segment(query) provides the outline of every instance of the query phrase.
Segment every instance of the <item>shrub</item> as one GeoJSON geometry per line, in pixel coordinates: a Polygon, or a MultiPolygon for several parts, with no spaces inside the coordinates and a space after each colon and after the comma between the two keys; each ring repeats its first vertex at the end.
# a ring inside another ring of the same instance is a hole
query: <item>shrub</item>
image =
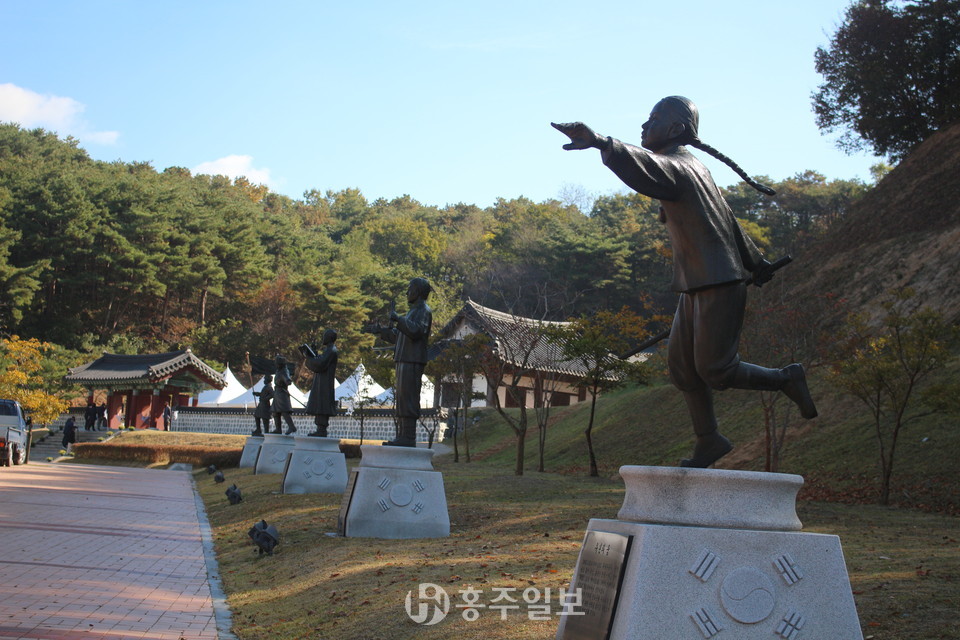
{"type": "Polygon", "coordinates": [[[347,458],[361,458],[361,450],[359,444],[340,442],[339,446],[340,450],[345,456],[347,458]]]}
{"type": "Polygon", "coordinates": [[[79,443],[75,445],[76,457],[92,459],[134,461],[150,464],[160,464],[183,463],[206,467],[212,465],[221,468],[238,466],[242,452],[242,448],[217,447],[196,445],[165,445],[161,444],[147,445],[140,444],[128,445],[110,442],[101,443],[79,443]]]}

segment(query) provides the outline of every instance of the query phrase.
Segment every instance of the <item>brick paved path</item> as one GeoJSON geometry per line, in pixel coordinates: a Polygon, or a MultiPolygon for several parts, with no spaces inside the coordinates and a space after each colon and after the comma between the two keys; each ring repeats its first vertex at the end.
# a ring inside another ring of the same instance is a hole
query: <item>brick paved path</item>
{"type": "Polygon", "coordinates": [[[201,528],[189,473],[181,472],[68,464],[33,463],[23,466],[0,469],[0,640],[217,640],[218,636],[201,535],[201,528]]]}

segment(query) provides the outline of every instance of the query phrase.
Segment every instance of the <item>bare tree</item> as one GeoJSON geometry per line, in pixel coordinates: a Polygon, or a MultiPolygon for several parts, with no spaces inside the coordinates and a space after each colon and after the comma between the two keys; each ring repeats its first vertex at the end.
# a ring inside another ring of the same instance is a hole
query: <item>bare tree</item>
{"type": "Polygon", "coordinates": [[[473,380],[480,366],[480,361],[488,347],[489,338],[482,334],[473,334],[460,339],[443,340],[439,345],[441,353],[426,366],[427,374],[434,378],[436,387],[441,390],[444,385],[455,392],[456,401],[452,407],[455,427],[453,434],[454,440],[454,461],[459,462],[458,432],[462,431],[464,439],[466,462],[470,462],[469,440],[466,428],[468,410],[474,398],[473,387],[473,380]]]}
{"type": "MultiPolygon", "coordinates": [[[[772,283],[757,294],[746,312],[751,316],[745,323],[741,351],[752,359],[773,362],[802,362],[808,372],[822,366],[825,362],[823,354],[830,349],[834,334],[825,327],[821,319],[835,314],[835,310],[841,303],[834,295],[820,294],[806,297],[802,300],[790,299],[785,295],[787,281],[782,278],[780,282],[772,283]]],[[[788,428],[799,420],[793,402],[782,400],[786,397],[779,391],[761,391],[759,396],[764,418],[765,441],[764,445],[765,471],[777,472],[786,448],[788,428]]]]}
{"type": "Polygon", "coordinates": [[[647,326],[652,320],[642,318],[625,307],[618,312],[600,311],[592,315],[574,319],[562,325],[556,324],[547,329],[548,338],[551,343],[560,347],[565,358],[578,364],[579,385],[585,388],[591,399],[588,423],[584,432],[588,449],[590,476],[595,477],[600,475],[592,437],[597,399],[600,393],[614,388],[629,379],[644,381],[647,373],[641,364],[619,358],[614,355],[625,352],[634,344],[650,336],[647,326]]]}
{"type": "Polygon", "coordinates": [[[524,475],[525,440],[529,423],[527,395],[532,392],[534,375],[542,349],[547,343],[542,329],[545,323],[508,314],[501,314],[496,338],[489,343],[487,351],[480,360],[480,366],[490,386],[494,389],[493,398],[496,411],[510,427],[516,436],[516,452],[515,475],[524,475]],[[507,408],[517,408],[517,414],[509,412],[507,408]],[[505,390],[502,398],[500,392],[501,386],[505,390]]]}
{"type": "Polygon", "coordinates": [[[538,461],[537,472],[545,472],[545,446],[550,414],[553,406],[555,394],[560,383],[558,371],[552,370],[540,370],[535,373],[535,390],[534,411],[538,429],[538,461]]]}

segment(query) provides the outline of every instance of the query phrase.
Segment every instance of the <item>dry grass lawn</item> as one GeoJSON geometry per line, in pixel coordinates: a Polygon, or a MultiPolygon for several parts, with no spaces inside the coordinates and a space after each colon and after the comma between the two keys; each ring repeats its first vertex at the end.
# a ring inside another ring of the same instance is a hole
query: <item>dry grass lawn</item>
{"type": "MultiPolygon", "coordinates": [[[[435,468],[443,473],[451,524],[451,536],[434,540],[382,540],[334,537],[340,502],[340,494],[282,495],[280,474],[255,476],[250,469],[225,469],[227,484],[218,484],[202,469],[194,474],[213,529],[221,575],[233,615],[233,632],[242,640],[420,640],[544,640],[555,636],[558,619],[531,620],[528,608],[519,596],[526,588],[555,594],[569,582],[589,518],[614,518],[622,502],[623,486],[619,479],[529,472],[520,478],[512,474],[512,465],[491,461],[455,464],[448,455],[435,458],[435,468]],[[500,589],[517,599],[520,606],[501,620],[501,612],[482,608],[476,621],[465,621],[457,608],[435,626],[419,626],[405,615],[404,599],[422,583],[440,584],[450,595],[453,605],[462,603],[461,590],[481,591],[480,603],[491,604],[500,589]],[[280,528],[281,544],[274,556],[258,557],[246,531],[261,517],[280,528]],[[243,490],[244,502],[230,507],[223,490],[233,482],[243,490]]],[[[919,640],[960,639],[957,611],[960,594],[960,521],[954,516],[878,506],[800,502],[797,508],[806,531],[840,535],[865,638],[876,640],[919,640]]],[[[140,431],[123,433],[122,442],[238,447],[245,437],[140,431]]],[[[549,610],[560,611],[555,600],[549,610]]]]}
{"type": "MultiPolygon", "coordinates": [[[[399,541],[333,537],[340,503],[340,495],[281,495],[281,475],[253,475],[251,470],[227,469],[227,485],[235,483],[243,490],[244,502],[230,507],[223,493],[225,487],[201,471],[195,476],[213,528],[223,582],[234,617],[234,631],[241,640],[293,639],[382,640],[426,639],[539,640],[555,637],[558,619],[532,620],[520,596],[527,587],[556,593],[569,582],[586,525],[591,517],[614,518],[624,495],[620,480],[531,473],[516,478],[509,468],[480,463],[454,464],[447,455],[436,460],[437,469],[443,472],[451,522],[449,539],[399,541]],[[500,587],[518,599],[520,608],[505,615],[486,608],[474,622],[464,620],[456,608],[436,626],[421,626],[408,619],[403,607],[406,594],[427,582],[443,586],[454,604],[463,603],[458,591],[472,588],[483,592],[479,602],[490,604],[500,587]],[[280,528],[281,544],[274,556],[258,557],[246,531],[261,517],[280,528]]],[[[877,640],[924,640],[960,637],[955,610],[960,598],[960,534],[954,517],[877,507],[801,503],[799,510],[807,531],[839,534],[842,540],[864,634],[877,640]]]]}

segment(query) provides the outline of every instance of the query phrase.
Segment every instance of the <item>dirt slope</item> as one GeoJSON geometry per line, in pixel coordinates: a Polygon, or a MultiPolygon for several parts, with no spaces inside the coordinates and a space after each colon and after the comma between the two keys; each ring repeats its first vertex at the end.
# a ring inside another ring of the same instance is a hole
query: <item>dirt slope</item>
{"type": "Polygon", "coordinates": [[[796,285],[795,294],[803,296],[817,291],[834,293],[848,300],[847,309],[862,311],[875,318],[880,314],[879,302],[888,299],[891,287],[910,286],[916,290],[924,304],[939,309],[952,321],[960,322],[960,127],[959,123],[938,133],[926,141],[853,207],[844,220],[825,238],[797,258],[808,278],[796,285]]]}

